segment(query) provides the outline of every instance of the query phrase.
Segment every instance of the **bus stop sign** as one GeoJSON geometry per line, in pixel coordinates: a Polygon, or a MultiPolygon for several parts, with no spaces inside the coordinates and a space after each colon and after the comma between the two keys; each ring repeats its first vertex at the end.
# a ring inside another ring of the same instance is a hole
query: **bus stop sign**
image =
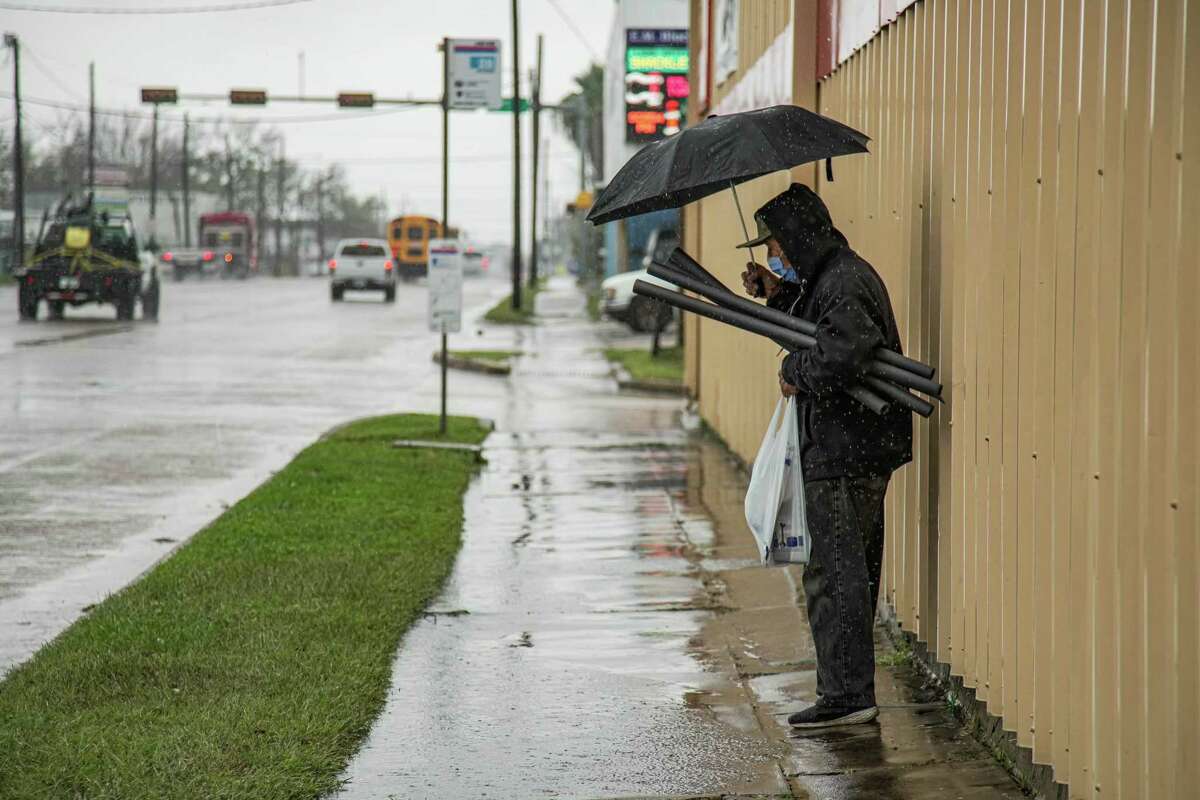
{"type": "Polygon", "coordinates": [[[462,291],[463,277],[461,248],[457,239],[432,239],[429,244],[428,297],[428,320],[430,331],[440,333],[456,333],[461,330],[462,312],[462,291]]]}

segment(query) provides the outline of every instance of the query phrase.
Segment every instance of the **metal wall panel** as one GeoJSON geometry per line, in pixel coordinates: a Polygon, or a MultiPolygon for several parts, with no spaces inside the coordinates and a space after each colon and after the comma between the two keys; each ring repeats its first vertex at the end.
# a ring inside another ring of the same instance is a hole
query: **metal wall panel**
{"type": "MultiPolygon", "coordinates": [[[[901,8],[898,17],[819,85],[819,110],[872,135],[872,155],[838,160],[834,182],[816,181],[839,226],[889,286],[906,351],[937,366],[948,400],[929,421],[915,420],[914,461],[895,475],[888,498],[883,601],[1042,763],[1050,764],[1073,798],[1179,798],[1200,784],[1200,433],[1200,98],[1200,0],[927,0],[901,8]]],[[[774,398],[775,349],[705,321],[688,326],[688,373],[707,421],[746,459],[752,458],[774,398]]],[[[686,214],[687,239],[731,286],[742,262],[731,248],[741,235],[728,197],[717,195],[686,214]]],[[[767,4],[743,2],[743,52],[764,51],[787,21],[767,4]]],[[[746,184],[743,204],[753,208],[787,185],[787,175],[746,184]]]]}

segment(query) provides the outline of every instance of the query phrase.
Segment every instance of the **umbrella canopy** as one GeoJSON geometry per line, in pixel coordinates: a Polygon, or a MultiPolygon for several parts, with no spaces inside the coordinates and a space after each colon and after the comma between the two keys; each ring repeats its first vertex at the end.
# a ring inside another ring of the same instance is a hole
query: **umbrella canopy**
{"type": "Polygon", "coordinates": [[[867,152],[868,136],[836,121],[797,106],[781,105],[734,114],[712,117],[674,136],[643,147],[623,166],[597,198],[587,218],[596,225],[657,210],[680,207],[737,184],[774,172],[835,156],[867,152]]]}

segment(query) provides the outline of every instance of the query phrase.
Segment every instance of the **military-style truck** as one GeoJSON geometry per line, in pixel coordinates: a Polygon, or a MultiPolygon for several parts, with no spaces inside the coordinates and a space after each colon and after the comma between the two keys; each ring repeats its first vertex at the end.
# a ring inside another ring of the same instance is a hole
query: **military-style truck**
{"type": "Polygon", "coordinates": [[[110,303],[116,306],[117,320],[132,320],[139,301],[144,319],[157,319],[160,301],[160,290],[156,266],[143,261],[126,202],[109,200],[98,205],[90,194],[79,200],[70,194],[55,208],[52,218],[49,210],[44,214],[33,254],[13,272],[18,284],[18,311],[21,320],[36,320],[41,301],[46,301],[50,318],[61,318],[65,305],[78,306],[88,303],[110,303]]]}

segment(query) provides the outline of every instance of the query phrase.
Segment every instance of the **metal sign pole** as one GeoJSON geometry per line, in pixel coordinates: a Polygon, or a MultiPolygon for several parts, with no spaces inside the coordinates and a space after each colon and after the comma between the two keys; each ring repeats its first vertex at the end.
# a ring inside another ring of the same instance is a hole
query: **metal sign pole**
{"type": "MultiPolygon", "coordinates": [[[[443,90],[442,99],[443,121],[442,154],[442,236],[449,236],[448,215],[448,172],[449,168],[448,149],[449,101],[449,38],[443,38],[442,46],[443,54],[443,90]]],[[[441,336],[441,368],[439,433],[444,436],[447,431],[447,363],[448,357],[447,336],[443,325],[441,336]]]]}
{"type": "Polygon", "coordinates": [[[520,79],[518,0],[512,0],[512,14],[513,54],[512,58],[513,92],[512,116],[513,122],[513,226],[512,283],[511,308],[518,311],[522,309],[522,270],[521,219],[521,141],[520,106],[521,102],[520,79]]]}
{"type": "Polygon", "coordinates": [[[151,143],[151,173],[149,227],[150,242],[152,250],[156,255],[159,251],[156,211],[156,206],[158,179],[158,144],[157,140],[159,112],[160,103],[154,102],[153,109],[151,143]]]}

